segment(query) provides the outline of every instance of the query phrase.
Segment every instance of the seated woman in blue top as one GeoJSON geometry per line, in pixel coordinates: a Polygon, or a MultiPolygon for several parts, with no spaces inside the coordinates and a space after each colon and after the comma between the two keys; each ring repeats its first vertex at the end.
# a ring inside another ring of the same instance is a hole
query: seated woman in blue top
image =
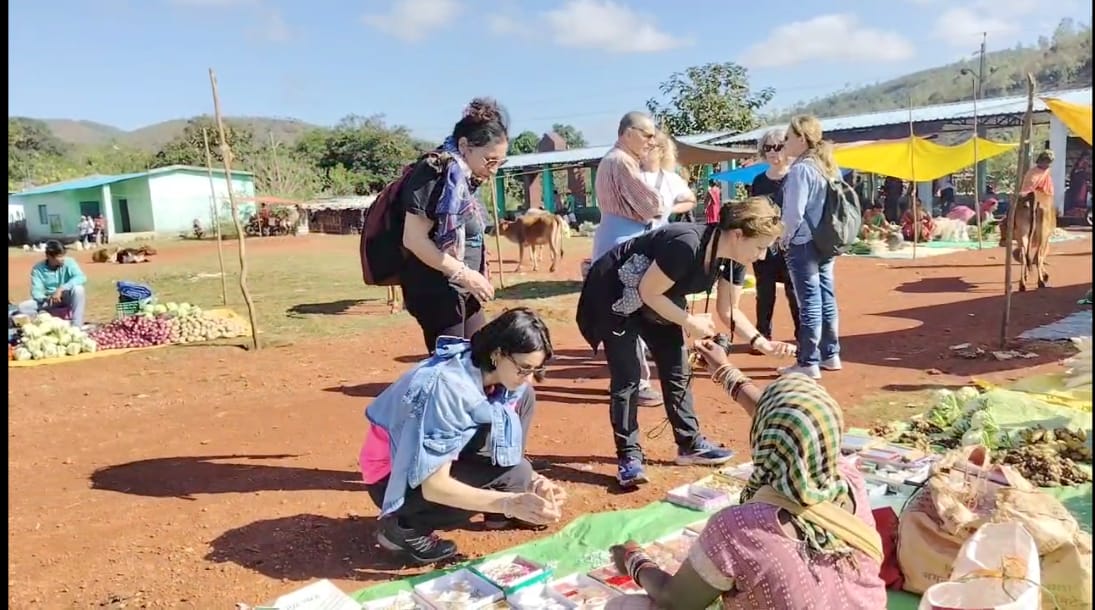
{"type": "Polygon", "coordinates": [[[68,310],[71,325],[78,328],[83,326],[86,303],[85,285],[86,277],[77,262],[66,255],[65,247],[58,240],[49,240],[45,247],[45,259],[34,265],[31,271],[31,299],[18,304],[19,312],[29,316],[35,316],[40,310],[54,313],[63,308],[68,310]]]}
{"type": "Polygon", "coordinates": [[[368,406],[365,413],[370,425],[360,457],[363,479],[373,502],[381,509],[378,543],[388,550],[404,553],[417,563],[426,564],[447,560],[458,552],[455,543],[435,536],[434,531],[466,524],[475,514],[483,514],[487,527],[497,529],[511,525],[544,525],[559,520],[565,495],[564,489],[535,472],[524,454],[534,403],[534,393],[529,380],[542,378],[545,364],[553,354],[549,331],[541,318],[526,307],[506,311],[467,339],[443,336],[438,339],[435,354],[395,381],[368,406]]]}

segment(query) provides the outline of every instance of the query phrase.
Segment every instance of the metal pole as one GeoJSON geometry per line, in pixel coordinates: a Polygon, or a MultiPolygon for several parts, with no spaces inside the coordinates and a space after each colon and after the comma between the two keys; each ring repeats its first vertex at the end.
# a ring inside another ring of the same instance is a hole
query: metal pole
{"type": "Polygon", "coordinates": [[[980,173],[978,147],[979,140],[978,123],[978,89],[980,80],[976,79],[974,83],[973,92],[973,149],[974,187],[975,191],[974,206],[976,221],[978,249],[983,249],[982,217],[981,219],[979,180],[980,173]]]}

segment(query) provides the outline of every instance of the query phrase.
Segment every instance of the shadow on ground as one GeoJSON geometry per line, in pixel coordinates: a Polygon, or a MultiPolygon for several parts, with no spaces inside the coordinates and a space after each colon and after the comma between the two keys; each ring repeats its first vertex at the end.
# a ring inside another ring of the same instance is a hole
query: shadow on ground
{"type": "Polygon", "coordinates": [[[287,310],[287,315],[293,316],[316,315],[339,315],[348,313],[353,309],[364,304],[378,300],[376,299],[343,299],[325,303],[314,303],[298,304],[291,307],[287,310]]]}
{"type": "Polygon", "coordinates": [[[171,497],[190,500],[201,494],[248,493],[263,491],[306,491],[315,490],[358,491],[364,489],[359,472],[341,471],[250,463],[246,460],[283,460],[298,456],[285,454],[264,455],[231,455],[155,458],[106,467],[95,471],[90,477],[92,489],[152,497],[171,497]]]}

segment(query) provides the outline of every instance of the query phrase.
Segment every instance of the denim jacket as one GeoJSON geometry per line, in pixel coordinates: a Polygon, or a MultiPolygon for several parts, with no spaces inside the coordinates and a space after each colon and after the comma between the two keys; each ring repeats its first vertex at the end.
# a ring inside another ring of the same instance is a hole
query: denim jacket
{"type": "Polygon", "coordinates": [[[391,472],[385,492],[381,515],[388,515],[401,508],[407,489],[415,488],[444,464],[453,461],[482,425],[491,426],[490,447],[493,461],[497,466],[509,467],[517,465],[523,456],[522,425],[514,406],[524,389],[513,392],[502,390],[488,397],[484,392],[482,372],[471,363],[470,342],[452,337],[441,337],[438,341],[435,355],[418,365],[387,388],[366,408],[365,415],[370,422],[386,430],[390,436],[391,472]]]}
{"type": "Polygon", "coordinates": [[[812,241],[811,225],[817,227],[820,223],[828,191],[828,180],[816,163],[808,159],[800,159],[791,166],[783,182],[781,214],[784,230],[779,242],[783,247],[805,244],[812,241]]]}

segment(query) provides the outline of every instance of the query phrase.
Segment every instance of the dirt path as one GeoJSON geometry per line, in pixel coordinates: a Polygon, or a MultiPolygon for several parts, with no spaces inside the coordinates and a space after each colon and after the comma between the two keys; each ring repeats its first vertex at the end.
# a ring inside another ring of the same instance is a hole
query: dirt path
{"type": "MultiPolygon", "coordinates": [[[[315,578],[332,578],[349,591],[391,577],[396,570],[373,545],[373,507],[361,490],[356,466],[364,405],[422,353],[418,331],[406,320],[370,334],[250,353],[233,348],[175,348],[95,361],[9,372],[9,604],[11,608],[134,607],[225,608],[238,601],[260,603],[315,578]]],[[[918,261],[840,260],[837,269],[845,371],[827,376],[824,383],[847,409],[852,423],[880,413],[856,411],[856,403],[880,393],[962,383],[972,374],[1002,380],[1029,374],[1029,367],[1050,368],[1062,351],[1046,347],[1035,361],[956,360],[946,346],[958,343],[994,344],[1001,313],[1002,250],[987,253],[970,252],[918,261]]],[[[639,506],[662,496],[669,487],[699,477],[701,470],[654,466],[651,484],[635,494],[606,493],[614,473],[603,360],[592,358],[569,319],[570,295],[552,300],[552,332],[559,356],[538,392],[539,404],[531,451],[557,463],[551,475],[567,484],[571,496],[566,515],[639,506]]],[[[1066,315],[1091,284],[1091,241],[1087,239],[1053,246],[1052,287],[1014,297],[1013,333],[1066,315]]],[[[697,407],[706,434],[744,452],[748,426],[744,415],[706,381],[696,381],[697,407]]],[[[530,539],[530,533],[454,532],[464,551],[479,555],[530,539]]],[[[736,361],[759,380],[769,379],[776,361],[740,354],[736,361]]],[[[572,286],[581,256],[570,251],[556,277],[526,276],[572,286]]],[[[662,461],[672,456],[671,434],[643,441],[649,456],[662,461]]],[[[777,307],[777,332],[785,336],[791,327],[782,301],[777,307]]],[[[652,431],[664,415],[649,409],[640,418],[645,431],[652,431]]],[[[888,416],[902,418],[907,412],[897,400],[888,416]]]]}

